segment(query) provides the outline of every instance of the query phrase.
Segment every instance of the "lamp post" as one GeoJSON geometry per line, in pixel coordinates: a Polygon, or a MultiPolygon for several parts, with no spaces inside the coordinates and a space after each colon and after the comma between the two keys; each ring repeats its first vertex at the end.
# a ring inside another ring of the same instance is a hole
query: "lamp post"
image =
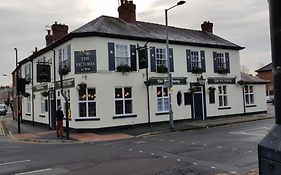
{"type": "MultiPolygon", "coordinates": [[[[21,115],[20,110],[20,105],[19,107],[20,99],[20,93],[19,95],[17,91],[16,94],[17,92],[17,112],[18,128],[18,134],[22,133],[21,132],[20,123],[21,118],[20,113],[21,115]]],[[[18,52],[17,48],[14,48],[15,52],[16,65],[16,69],[17,69],[18,61],[18,54],[17,50],[18,52]]],[[[16,71],[16,84],[17,88],[19,85],[18,82],[19,84],[18,78],[19,80],[19,76],[17,70],[16,71]]]]}
{"type": "MultiPolygon", "coordinates": [[[[168,79],[168,87],[169,91],[172,89],[172,78],[170,62],[169,55],[169,40],[168,36],[169,32],[168,21],[168,11],[172,9],[177,6],[183,5],[186,1],[179,1],[177,4],[167,9],[165,9],[165,16],[166,32],[166,56],[167,64],[168,71],[167,69],[168,79]]],[[[171,93],[169,92],[169,111],[170,127],[172,129],[174,129],[173,113],[172,108],[171,97],[171,93]]]]}

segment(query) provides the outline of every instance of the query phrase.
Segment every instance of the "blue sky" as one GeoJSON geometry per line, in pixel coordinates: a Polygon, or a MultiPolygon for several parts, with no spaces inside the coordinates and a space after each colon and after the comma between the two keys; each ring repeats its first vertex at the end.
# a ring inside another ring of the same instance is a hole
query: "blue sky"
{"type": "MultiPolygon", "coordinates": [[[[0,60],[1,58],[0,71],[1,75],[0,80],[0,85],[11,85],[11,80],[10,73],[15,69],[15,54],[14,47],[18,48],[19,61],[31,55],[35,47],[41,49],[45,47],[45,40],[46,30],[55,22],[67,24],[70,32],[99,16],[104,15],[118,17],[118,0],[58,0],[54,1],[38,0],[14,0],[1,2],[0,7],[0,36],[1,40],[0,45],[0,60]],[[2,74],[7,74],[7,77],[3,77],[2,74]]],[[[246,48],[240,52],[240,64],[251,72],[271,62],[269,28],[268,5],[266,0],[259,1],[255,0],[188,0],[185,4],[169,11],[169,24],[174,26],[198,30],[200,30],[200,26],[203,21],[209,21],[214,23],[214,34],[224,38],[246,48]]],[[[172,6],[178,2],[177,0],[133,0],[137,7],[137,20],[142,21],[164,24],[164,9],[172,6]]]]}

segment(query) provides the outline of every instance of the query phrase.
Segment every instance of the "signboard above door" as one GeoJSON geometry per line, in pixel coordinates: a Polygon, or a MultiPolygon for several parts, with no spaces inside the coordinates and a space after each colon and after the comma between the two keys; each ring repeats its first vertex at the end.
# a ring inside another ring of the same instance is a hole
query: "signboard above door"
{"type": "Polygon", "coordinates": [[[232,78],[220,77],[215,77],[211,78],[208,78],[208,84],[235,84],[236,82],[236,78],[232,78]]]}

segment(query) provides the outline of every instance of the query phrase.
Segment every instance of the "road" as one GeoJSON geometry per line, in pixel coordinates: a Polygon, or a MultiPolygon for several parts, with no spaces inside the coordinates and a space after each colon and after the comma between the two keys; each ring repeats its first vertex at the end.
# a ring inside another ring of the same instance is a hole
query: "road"
{"type": "Polygon", "coordinates": [[[259,142],[273,125],[274,120],[260,121],[221,127],[183,132],[179,132],[117,141],[107,142],[73,144],[39,144],[18,142],[9,138],[8,136],[0,136],[0,174],[10,174],[25,175],[23,174],[42,175],[71,174],[79,175],[81,174],[110,175],[180,175],[214,175],[223,173],[232,174],[238,174],[257,167],[257,145],[259,142]]]}

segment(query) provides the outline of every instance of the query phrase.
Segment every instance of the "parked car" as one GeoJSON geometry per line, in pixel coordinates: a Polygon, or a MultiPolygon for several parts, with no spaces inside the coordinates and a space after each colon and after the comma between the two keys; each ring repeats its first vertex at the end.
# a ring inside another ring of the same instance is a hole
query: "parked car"
{"type": "Polygon", "coordinates": [[[7,111],[6,105],[4,104],[0,104],[0,115],[6,115],[7,111]]]}
{"type": "Polygon", "coordinates": [[[274,105],[274,95],[271,95],[266,97],[267,103],[273,103],[274,105]]]}

